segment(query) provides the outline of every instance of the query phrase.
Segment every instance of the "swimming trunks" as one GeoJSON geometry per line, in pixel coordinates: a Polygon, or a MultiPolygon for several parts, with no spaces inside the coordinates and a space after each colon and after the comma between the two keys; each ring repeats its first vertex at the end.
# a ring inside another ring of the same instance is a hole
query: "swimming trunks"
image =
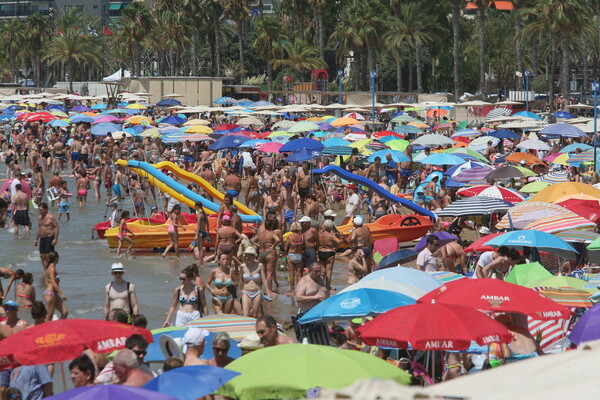
{"type": "Polygon", "coordinates": [[[362,247],[363,251],[365,257],[368,258],[372,255],[372,247],[362,247]]]}
{"type": "Polygon", "coordinates": [[[219,246],[219,251],[223,254],[230,254],[234,251],[235,247],[235,245],[233,244],[222,244],[220,245],[219,246]]]}
{"type": "Polygon", "coordinates": [[[70,207],[70,205],[68,201],[61,201],[59,204],[59,213],[69,213],[70,207]]]}
{"type": "Polygon", "coordinates": [[[39,241],[39,253],[42,254],[47,254],[51,252],[55,251],[55,247],[52,243],[53,239],[54,241],[54,236],[50,236],[48,237],[40,238],[39,241]]]}
{"type": "Polygon", "coordinates": [[[307,198],[306,197],[310,192],[310,187],[304,187],[306,188],[300,187],[299,186],[298,191],[299,195],[301,199],[307,198]]]}
{"type": "Polygon", "coordinates": [[[287,257],[290,262],[301,262],[302,260],[303,254],[299,253],[288,253],[287,257]]]}
{"type": "Polygon", "coordinates": [[[225,193],[229,194],[235,198],[236,197],[238,197],[239,193],[239,191],[229,189],[225,191],[227,192],[225,193]]]}
{"type": "Polygon", "coordinates": [[[319,249],[318,253],[318,257],[319,261],[323,262],[323,263],[335,256],[336,252],[334,251],[320,251],[319,249]]]}
{"type": "Polygon", "coordinates": [[[120,185],[116,183],[115,182],[112,186],[113,188],[113,192],[115,196],[121,196],[121,192],[120,185]]]}
{"type": "Polygon", "coordinates": [[[409,177],[412,173],[412,169],[406,169],[402,168],[400,174],[403,177],[409,177]]]}
{"type": "Polygon", "coordinates": [[[29,217],[28,210],[17,210],[14,215],[14,218],[13,218],[15,225],[20,226],[31,226],[30,218],[29,217]]]}
{"type": "Polygon", "coordinates": [[[79,161],[81,158],[81,154],[78,152],[71,152],[71,160],[74,161],[79,161]]]}
{"type": "Polygon", "coordinates": [[[295,211],[289,209],[284,211],[284,216],[286,223],[291,224],[294,222],[295,216],[295,211]]]}
{"type": "Polygon", "coordinates": [[[311,264],[317,261],[317,251],[315,247],[309,247],[311,248],[307,248],[304,252],[304,256],[303,263],[304,268],[309,268],[311,264]]]}

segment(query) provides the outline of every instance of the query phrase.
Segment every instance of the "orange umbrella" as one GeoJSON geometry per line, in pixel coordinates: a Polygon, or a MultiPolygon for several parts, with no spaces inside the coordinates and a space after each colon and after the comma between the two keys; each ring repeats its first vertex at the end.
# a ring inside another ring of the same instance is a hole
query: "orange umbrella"
{"type": "Polygon", "coordinates": [[[361,122],[353,118],[347,117],[340,117],[342,118],[338,118],[331,122],[332,127],[333,126],[338,126],[336,127],[343,126],[354,125],[361,124],[361,122]]]}
{"type": "Polygon", "coordinates": [[[412,122],[407,125],[409,125],[414,126],[421,129],[426,129],[430,127],[429,125],[421,122],[412,122]]]}
{"type": "Polygon", "coordinates": [[[133,116],[128,118],[124,120],[130,124],[139,125],[144,125],[155,124],[155,121],[147,117],[141,116],[133,116]]]}
{"type": "Polygon", "coordinates": [[[434,113],[435,112],[439,118],[440,117],[446,115],[448,112],[448,110],[446,110],[439,108],[435,108],[429,110],[426,115],[431,117],[434,113]]]}
{"type": "Polygon", "coordinates": [[[525,161],[528,165],[541,164],[545,164],[545,162],[539,158],[529,153],[517,152],[515,152],[505,157],[505,161],[520,163],[521,161],[525,161]]]}

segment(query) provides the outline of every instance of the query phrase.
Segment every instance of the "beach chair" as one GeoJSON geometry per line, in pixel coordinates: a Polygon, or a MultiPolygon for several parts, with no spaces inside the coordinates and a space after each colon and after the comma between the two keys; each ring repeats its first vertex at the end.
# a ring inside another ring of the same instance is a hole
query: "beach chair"
{"type": "Polygon", "coordinates": [[[56,188],[52,187],[50,187],[50,188],[46,190],[46,193],[49,205],[50,204],[54,204],[58,199],[58,192],[56,188]]]}

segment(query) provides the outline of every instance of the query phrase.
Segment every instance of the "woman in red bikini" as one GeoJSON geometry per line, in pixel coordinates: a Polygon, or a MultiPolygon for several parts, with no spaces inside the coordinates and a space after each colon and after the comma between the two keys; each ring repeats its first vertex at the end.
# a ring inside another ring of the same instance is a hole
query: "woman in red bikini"
{"type": "Polygon", "coordinates": [[[133,246],[134,242],[126,233],[130,233],[133,237],[137,237],[132,231],[128,229],[127,224],[127,219],[129,219],[130,212],[126,210],[122,212],[121,217],[119,221],[119,228],[118,226],[119,231],[117,235],[118,240],[117,255],[117,259],[121,254],[121,250],[125,241],[129,243],[128,247],[124,254],[129,255],[133,246]]]}
{"type": "Polygon", "coordinates": [[[33,275],[30,273],[24,273],[22,280],[22,282],[15,286],[15,291],[16,301],[20,308],[30,308],[35,301],[36,297],[35,287],[32,286],[33,280],[33,275]]]}

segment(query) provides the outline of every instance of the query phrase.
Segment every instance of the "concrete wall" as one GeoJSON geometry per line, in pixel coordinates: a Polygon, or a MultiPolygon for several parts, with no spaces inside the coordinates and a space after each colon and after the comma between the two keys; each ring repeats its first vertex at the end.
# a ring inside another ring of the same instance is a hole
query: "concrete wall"
{"type": "Polygon", "coordinates": [[[208,106],[213,105],[213,101],[222,96],[222,78],[208,77],[143,77],[124,80],[126,90],[132,93],[141,92],[146,92],[151,93],[150,102],[153,104],[159,101],[167,95],[174,93],[184,96],[175,98],[187,106],[204,105],[208,106]]]}

